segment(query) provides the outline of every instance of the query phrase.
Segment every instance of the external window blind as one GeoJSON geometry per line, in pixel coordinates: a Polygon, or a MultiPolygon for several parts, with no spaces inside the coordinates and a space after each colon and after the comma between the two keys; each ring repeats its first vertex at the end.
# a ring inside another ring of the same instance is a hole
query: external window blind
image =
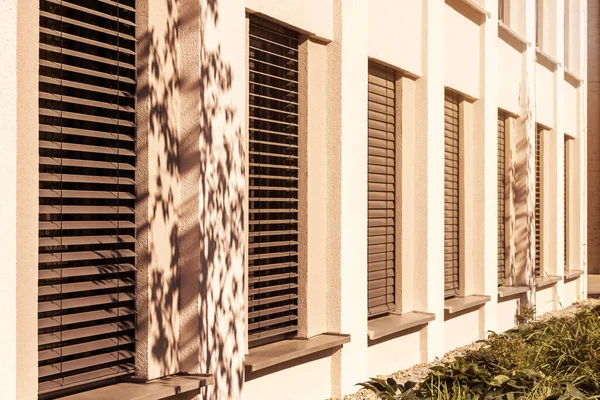
{"type": "Polygon", "coordinates": [[[395,309],[395,198],[395,153],[396,149],[395,110],[395,71],[370,62],[368,80],[368,304],[369,316],[379,315],[395,309]]]}
{"type": "Polygon", "coordinates": [[[505,261],[505,176],[505,139],[506,133],[505,126],[507,115],[503,112],[499,112],[498,119],[498,285],[505,285],[506,266],[505,261]]]}
{"type": "Polygon", "coordinates": [[[249,316],[249,346],[251,347],[296,335],[298,327],[298,143],[298,38],[296,33],[285,28],[251,16],[249,28],[249,169],[249,316]]]}
{"type": "Polygon", "coordinates": [[[136,87],[135,54],[135,0],[40,0],[39,54],[40,58],[39,81],[39,241],[38,340],[39,394],[53,397],[49,392],[133,373],[135,342],[135,229],[134,218],[135,196],[135,95],[136,87]]]}
{"type": "Polygon", "coordinates": [[[535,138],[535,208],[534,212],[535,230],[535,272],[536,276],[540,276],[542,272],[541,267],[542,230],[541,221],[541,187],[542,181],[541,162],[542,156],[541,151],[542,147],[541,144],[543,129],[539,124],[536,129],[535,138]]]}
{"type": "Polygon", "coordinates": [[[450,92],[446,92],[445,97],[445,106],[444,110],[445,116],[445,150],[444,154],[445,158],[444,162],[445,168],[444,180],[445,184],[445,213],[444,226],[445,230],[444,241],[444,256],[445,298],[453,297],[459,294],[459,183],[459,96],[450,92]]]}
{"type": "Polygon", "coordinates": [[[564,267],[565,271],[569,271],[568,259],[569,261],[568,246],[569,218],[568,209],[568,192],[569,194],[568,177],[569,171],[568,167],[569,163],[568,156],[569,140],[565,139],[564,142],[564,267]]]}

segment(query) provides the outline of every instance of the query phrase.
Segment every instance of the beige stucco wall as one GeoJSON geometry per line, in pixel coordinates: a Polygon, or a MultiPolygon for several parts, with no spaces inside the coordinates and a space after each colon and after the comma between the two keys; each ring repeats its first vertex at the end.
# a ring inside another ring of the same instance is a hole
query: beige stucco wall
{"type": "Polygon", "coordinates": [[[520,106],[520,93],[522,81],[523,57],[521,51],[512,46],[501,38],[497,38],[498,59],[498,65],[497,69],[498,73],[498,107],[513,114],[518,114],[520,106]]]}
{"type": "Polygon", "coordinates": [[[515,320],[514,316],[519,312],[521,303],[526,295],[521,295],[513,298],[507,299],[503,299],[502,301],[498,301],[497,305],[496,314],[496,328],[495,332],[504,332],[511,329],[515,326],[515,320]]]}
{"type": "Polygon", "coordinates": [[[334,357],[331,356],[308,361],[301,364],[284,365],[283,368],[251,380],[247,380],[244,384],[244,399],[307,400],[328,399],[335,395],[332,391],[332,377],[334,357]]]}
{"type": "Polygon", "coordinates": [[[318,0],[287,0],[284,4],[278,1],[270,0],[245,0],[245,7],[249,12],[256,13],[269,17],[296,29],[315,36],[322,39],[332,40],[334,33],[334,2],[331,0],[322,1],[318,0]]]}
{"type": "Polygon", "coordinates": [[[423,5],[421,0],[416,0],[408,2],[391,2],[384,0],[370,0],[369,5],[369,25],[368,29],[369,51],[369,57],[418,76],[422,76],[422,59],[421,55],[423,42],[422,37],[423,5]]]}
{"type": "Polygon", "coordinates": [[[561,308],[565,306],[565,304],[558,304],[559,294],[554,286],[552,285],[546,287],[536,290],[536,296],[535,300],[536,310],[536,314],[539,315],[561,308]]]}
{"type": "Polygon", "coordinates": [[[542,65],[538,62],[535,67],[535,86],[536,90],[535,94],[536,108],[536,122],[540,123],[547,127],[551,128],[554,127],[554,100],[555,88],[553,76],[553,72],[545,66],[542,65]]]}
{"type": "Polygon", "coordinates": [[[474,16],[472,10],[463,3],[453,1],[444,5],[444,45],[443,50],[445,58],[444,69],[444,82],[446,86],[474,98],[480,97],[480,84],[481,62],[480,53],[481,41],[479,21],[482,17],[480,15],[474,16]]]}
{"type": "Polygon", "coordinates": [[[38,218],[38,129],[37,125],[38,103],[38,53],[37,34],[38,30],[37,3],[18,0],[3,0],[0,5],[3,11],[0,17],[0,68],[3,72],[0,78],[0,95],[3,105],[0,115],[3,122],[2,136],[3,144],[0,150],[0,184],[3,189],[0,195],[0,217],[4,223],[0,238],[4,252],[3,258],[2,303],[0,310],[3,326],[0,335],[3,344],[2,355],[3,362],[0,371],[0,388],[7,399],[30,399],[36,397],[37,365],[37,285],[37,274],[38,218]]]}
{"type": "MultiPolygon", "coordinates": [[[[510,265],[515,272],[513,283],[531,283],[533,155],[530,150],[536,121],[552,128],[545,146],[545,238],[547,270],[562,276],[562,182],[562,148],[564,131],[576,138],[571,152],[569,254],[571,266],[585,266],[585,140],[584,80],[577,89],[564,80],[563,66],[553,71],[535,61],[535,45],[520,47],[499,38],[496,0],[477,0],[484,14],[457,0],[396,2],[343,0],[282,2],[274,0],[196,1],[144,0],[138,2],[139,73],[138,114],[138,291],[138,375],[147,379],[177,372],[214,373],[216,384],[199,397],[210,399],[308,399],[336,397],[355,391],[356,382],[442,356],[444,352],[484,337],[485,332],[509,330],[521,305],[535,303],[539,313],[567,306],[585,294],[585,276],[535,291],[535,296],[497,301],[497,109],[510,111],[509,146],[513,204],[509,202],[510,237],[510,265]],[[301,32],[301,102],[302,139],[306,145],[302,217],[305,221],[303,251],[301,337],[328,332],[351,334],[351,342],[339,348],[244,378],[244,357],[247,352],[246,328],[247,108],[246,12],[257,13],[301,32]],[[425,311],[436,317],[426,326],[370,342],[367,338],[367,63],[370,58],[407,73],[398,81],[402,195],[398,205],[401,245],[399,260],[400,312],[425,311]],[[450,88],[466,96],[461,106],[463,149],[462,295],[490,295],[486,305],[450,316],[444,312],[444,115],[444,88],[450,88]]],[[[0,386],[11,394],[16,389],[34,392],[36,364],[35,268],[24,268],[36,264],[37,210],[37,149],[37,80],[37,7],[34,3],[4,0],[10,11],[0,16],[2,79],[3,114],[8,133],[0,163],[0,182],[7,188],[0,198],[6,247],[8,271],[2,287],[9,300],[1,311],[7,322],[2,338],[12,346],[0,374],[0,386]],[[33,34],[17,41],[19,29],[33,34]]],[[[534,6],[515,1],[508,25],[535,44],[534,6]]],[[[562,34],[544,40],[544,49],[563,62],[562,34]]],[[[559,24],[563,10],[557,5],[549,15],[559,24]]],[[[581,57],[568,65],[586,65],[581,57]]]]}
{"type": "Polygon", "coordinates": [[[484,317],[483,308],[478,308],[480,309],[472,310],[446,318],[444,324],[444,353],[454,349],[474,342],[484,338],[484,317]]]}
{"type": "Polygon", "coordinates": [[[391,374],[401,369],[407,369],[426,360],[426,331],[422,328],[416,328],[401,334],[393,335],[382,340],[378,341],[370,341],[368,349],[368,376],[374,376],[391,374]]]}
{"type": "Polygon", "coordinates": [[[578,134],[579,120],[579,104],[578,89],[569,82],[565,80],[563,83],[564,91],[563,109],[564,117],[564,132],[569,134],[569,136],[576,138],[578,134]]]}

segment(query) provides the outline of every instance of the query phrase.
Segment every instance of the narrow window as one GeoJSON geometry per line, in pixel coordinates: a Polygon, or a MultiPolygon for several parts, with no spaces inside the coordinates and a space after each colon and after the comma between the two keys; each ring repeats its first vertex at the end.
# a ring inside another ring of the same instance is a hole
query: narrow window
{"type": "Polygon", "coordinates": [[[505,152],[506,122],[507,116],[505,112],[500,111],[498,115],[498,285],[505,285],[506,268],[505,257],[506,242],[505,241],[505,203],[506,173],[505,152]]]}
{"type": "Polygon", "coordinates": [[[445,106],[444,110],[445,116],[445,173],[444,177],[445,187],[445,215],[444,224],[445,232],[444,239],[445,243],[444,252],[445,293],[445,298],[450,298],[459,294],[459,270],[460,266],[459,251],[459,148],[459,96],[446,90],[445,99],[445,106]]]}
{"type": "Polygon", "coordinates": [[[541,215],[542,211],[541,195],[542,197],[542,163],[542,156],[541,152],[542,146],[542,137],[543,129],[539,124],[536,129],[535,138],[535,208],[534,212],[535,234],[535,272],[536,276],[542,276],[541,261],[542,237],[541,215]]]}
{"type": "Polygon", "coordinates": [[[396,100],[395,85],[395,71],[370,62],[368,80],[368,306],[369,316],[380,315],[396,309],[395,289],[396,285],[395,244],[396,144],[395,104],[396,100]]]}
{"type": "Polygon", "coordinates": [[[543,45],[543,0],[536,0],[536,47],[541,50],[543,45]]]}
{"type": "Polygon", "coordinates": [[[569,256],[568,248],[569,239],[568,241],[569,223],[569,181],[568,177],[569,173],[569,146],[570,141],[566,138],[564,141],[564,267],[565,271],[569,271],[569,256]]]}
{"type": "Polygon", "coordinates": [[[498,0],[498,20],[506,23],[506,13],[507,15],[506,9],[508,5],[508,0],[498,0]]]}
{"type": "Polygon", "coordinates": [[[568,72],[571,68],[569,57],[569,52],[570,44],[569,46],[570,34],[570,22],[569,24],[570,16],[570,0],[565,0],[564,5],[564,53],[565,67],[568,72]]]}
{"type": "Polygon", "coordinates": [[[296,336],[298,328],[298,112],[298,38],[296,33],[283,27],[255,17],[250,17],[249,36],[249,190],[248,329],[248,340],[251,347],[296,336]]]}
{"type": "Polygon", "coordinates": [[[135,172],[136,158],[135,99],[136,87],[135,0],[115,2],[60,2],[41,0],[39,46],[39,223],[38,354],[39,392],[41,396],[53,398],[56,391],[134,373],[135,335],[135,172]]]}

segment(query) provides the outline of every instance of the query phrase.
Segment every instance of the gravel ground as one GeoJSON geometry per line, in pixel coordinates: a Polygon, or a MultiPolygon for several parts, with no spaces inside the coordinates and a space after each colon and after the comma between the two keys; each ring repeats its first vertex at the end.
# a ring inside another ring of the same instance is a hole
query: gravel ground
{"type": "MultiPolygon", "coordinates": [[[[430,367],[453,361],[457,357],[461,357],[471,350],[476,350],[484,345],[481,343],[474,343],[458,348],[447,353],[441,359],[437,358],[433,362],[419,364],[405,370],[401,370],[389,375],[394,378],[397,382],[404,383],[408,381],[421,382],[427,377],[430,367]]],[[[555,317],[564,317],[572,315],[583,305],[600,305],[600,300],[596,299],[588,299],[580,303],[577,303],[569,307],[551,312],[545,314],[537,317],[537,321],[543,321],[555,317]]],[[[377,396],[368,390],[362,389],[355,393],[344,397],[344,400],[378,400],[377,396]]],[[[378,378],[387,378],[387,375],[379,375],[378,378]]]]}

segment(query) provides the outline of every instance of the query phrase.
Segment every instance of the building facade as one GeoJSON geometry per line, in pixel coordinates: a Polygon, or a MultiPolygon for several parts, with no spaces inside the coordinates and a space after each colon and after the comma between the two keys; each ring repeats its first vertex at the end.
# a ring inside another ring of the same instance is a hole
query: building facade
{"type": "Polygon", "coordinates": [[[596,195],[600,182],[600,164],[594,155],[600,148],[600,141],[599,137],[600,127],[598,120],[600,113],[600,100],[599,83],[600,63],[598,59],[600,48],[597,41],[600,36],[600,8],[596,2],[588,2],[588,11],[587,50],[589,60],[587,70],[587,78],[588,82],[587,91],[587,112],[590,117],[587,120],[587,131],[588,145],[587,158],[588,168],[587,189],[589,194],[587,206],[588,212],[588,234],[587,241],[588,273],[600,276],[600,219],[595,211],[600,205],[596,195]]]}
{"type": "Polygon", "coordinates": [[[409,1],[357,0],[0,0],[0,54],[3,137],[0,178],[1,241],[5,247],[1,338],[5,344],[0,386],[6,398],[128,399],[143,393],[153,398],[260,399],[336,399],[356,390],[355,383],[434,359],[455,348],[511,328],[523,307],[534,307],[539,314],[571,305],[587,296],[587,3],[582,0],[413,0],[409,1]]]}

